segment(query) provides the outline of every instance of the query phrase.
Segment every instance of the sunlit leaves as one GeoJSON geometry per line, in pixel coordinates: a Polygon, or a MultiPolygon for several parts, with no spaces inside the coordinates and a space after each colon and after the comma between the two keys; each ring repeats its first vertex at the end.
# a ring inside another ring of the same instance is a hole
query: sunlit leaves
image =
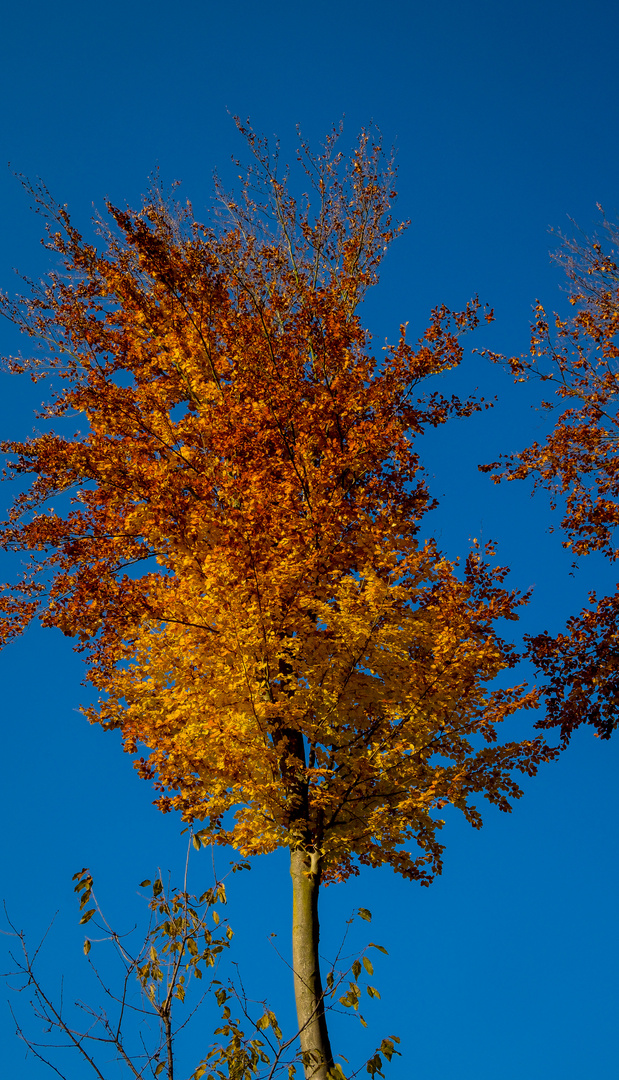
{"type": "Polygon", "coordinates": [[[478,828],[477,795],[506,810],[520,793],[513,770],[532,773],[549,754],[541,739],[499,746],[496,727],[517,710],[537,703],[522,687],[492,691],[491,682],[516,659],[495,629],[499,620],[514,619],[524,599],[504,589],[505,570],[489,565],[493,552],[474,551],[460,570],[419,534],[432,503],[417,446],[423,431],[482,408],[482,402],[445,399],[427,380],[461,362],[460,335],[476,326],[482,313],[476,300],[457,313],[438,306],[416,343],[400,327],[396,342],[375,359],[357,308],[397,230],[388,218],[393,166],[364,133],[347,167],[327,153],[311,161],[317,204],[300,209],[259,141],[246,131],[257,161],[241,201],[222,195],[230,220],[212,227],[195,222],[188,207],[167,207],[155,195],[137,212],[108,207],[112,224],[100,251],[86,244],[57,207],[62,228],[51,240],[66,269],[51,276],[43,292],[6,311],[50,347],[47,361],[22,364],[42,379],[52,374],[58,393],[45,412],[51,420],[78,413],[81,430],[69,437],[48,432],[8,448],[16,472],[35,475],[31,491],[19,497],[2,541],[13,550],[36,552],[29,577],[3,599],[8,637],[20,630],[38,606],[43,624],[58,627],[88,653],[89,678],[102,695],[88,719],[120,730],[142,776],[156,781],[162,810],[178,809],[194,828],[195,847],[212,838],[235,846],[243,857],[299,844],[320,858],[322,878],[333,881],[382,863],[426,885],[441,868],[440,809],[450,803],[478,828]]]}

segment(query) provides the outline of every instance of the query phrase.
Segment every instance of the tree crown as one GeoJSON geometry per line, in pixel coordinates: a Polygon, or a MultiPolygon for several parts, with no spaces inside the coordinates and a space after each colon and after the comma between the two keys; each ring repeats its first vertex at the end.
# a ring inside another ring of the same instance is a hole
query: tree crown
{"type": "Polygon", "coordinates": [[[242,127],[255,158],[238,201],[219,193],[222,218],[208,227],[195,221],[190,206],[170,207],[155,189],[138,212],[107,206],[110,224],[100,223],[101,250],[82,239],[63,208],[54,207],[49,244],[64,263],[42,290],[4,310],[47,347],[46,359],[10,365],[60,386],[42,415],[49,420],[77,415],[82,428],[70,437],[49,431],[24,442],[5,444],[16,472],[36,475],[30,490],[18,498],[2,534],[5,547],[33,552],[27,577],[4,594],[4,637],[20,632],[32,615],[76,638],[77,649],[88,649],[89,678],[103,696],[88,718],[122,730],[126,749],[150,751],[137,763],[142,776],[156,778],[162,809],[178,808],[187,819],[205,821],[204,832],[254,855],[282,844],[303,847],[321,861],[326,879],[346,878],[360,864],[386,864],[427,884],[441,863],[434,810],[451,802],[479,827],[478,792],[505,811],[520,793],[513,769],[531,773],[550,752],[541,739],[497,745],[497,723],[537,698],[522,687],[491,690],[489,682],[514,663],[514,651],[497,633],[497,620],[515,618],[524,599],[504,589],[505,569],[492,569],[476,550],[459,577],[432,541],[420,542],[420,522],[432,505],[415,441],[424,430],[483,406],[425,390],[425,381],[461,361],[460,334],[476,326],[481,314],[477,300],[457,314],[437,307],[423,336],[411,346],[403,326],[396,344],[374,359],[358,307],[398,229],[388,216],[395,172],[376,141],[363,133],[348,164],[341,160],[333,137],[319,157],[300,149],[313,197],[296,202],[264,143],[242,127]]]}

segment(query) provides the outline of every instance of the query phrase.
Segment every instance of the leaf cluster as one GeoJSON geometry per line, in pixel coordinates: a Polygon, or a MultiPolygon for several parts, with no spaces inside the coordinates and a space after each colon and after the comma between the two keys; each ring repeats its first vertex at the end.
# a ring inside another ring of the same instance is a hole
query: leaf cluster
{"type": "Polygon", "coordinates": [[[160,789],[160,807],[202,824],[199,836],[236,846],[245,858],[284,845],[320,855],[325,880],[341,880],[363,865],[387,865],[427,885],[442,864],[434,811],[450,802],[478,828],[477,794],[507,811],[520,793],[513,771],[532,773],[550,754],[542,739],[497,745],[497,726],[519,708],[536,706],[536,695],[521,687],[494,691],[489,684],[517,658],[496,628],[527,600],[504,588],[505,571],[474,550],[461,574],[419,530],[433,504],[417,443],[424,430],[478,411],[485,403],[441,396],[426,381],[461,362],[461,334],[474,329],[483,313],[476,299],[458,313],[439,306],[414,345],[402,326],[396,343],[375,357],[358,308],[398,230],[389,218],[395,171],[379,142],[363,132],[348,162],[339,157],[333,137],[319,156],[299,144],[311,196],[297,201],[266,144],[240,124],[254,158],[237,199],[218,189],[221,217],[209,226],[195,220],[190,206],[171,206],[155,189],[138,212],[109,206],[98,247],[83,240],[63,209],[36,191],[50,217],[49,245],[64,267],[21,303],[4,302],[5,312],[47,348],[46,356],[9,364],[57,387],[43,415],[50,423],[79,418],[73,436],[48,431],[6,446],[15,473],[35,476],[29,491],[19,497],[0,537],[5,548],[31,556],[24,578],[3,593],[3,638],[19,633],[36,611],[44,626],[58,627],[88,654],[88,678],[101,693],[100,707],[86,711],[90,720],[122,731],[126,751],[142,754],[136,767],[160,789]]]}
{"type": "MultiPolygon", "coordinates": [[[[553,508],[562,505],[563,544],[578,558],[599,551],[614,563],[619,556],[615,533],[619,522],[619,369],[616,362],[619,357],[619,228],[604,217],[602,237],[563,238],[563,247],[556,256],[569,280],[569,302],[576,309],[573,318],[549,317],[540,302],[536,303],[529,356],[506,359],[491,353],[492,360],[508,363],[518,383],[537,378],[554,396],[541,404],[554,423],[544,442],[536,443],[504,459],[482,467],[482,471],[492,471],[495,482],[531,477],[535,486],[549,491],[553,508]]],[[[546,678],[544,690],[548,711],[539,726],[560,728],[564,744],[581,723],[591,724],[601,738],[609,738],[617,723],[619,636],[617,620],[619,593],[599,599],[591,592],[590,606],[568,620],[565,632],[555,635],[545,632],[528,638],[528,653],[546,678]]]]}

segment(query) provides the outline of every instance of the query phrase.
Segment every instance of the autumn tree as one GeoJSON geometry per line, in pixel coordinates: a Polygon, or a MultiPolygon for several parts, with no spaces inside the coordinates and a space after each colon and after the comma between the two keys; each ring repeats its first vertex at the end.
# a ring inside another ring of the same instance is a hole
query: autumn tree
{"type": "Polygon", "coordinates": [[[515,662],[513,647],[499,636],[497,622],[516,619],[523,598],[504,588],[505,569],[490,566],[491,553],[471,552],[461,572],[419,531],[432,505],[417,445],[424,431],[483,408],[483,402],[443,397],[428,380],[461,362],[460,334],[475,327],[482,313],[476,300],[457,314],[439,306],[418,342],[410,344],[402,326],[396,343],[375,357],[359,308],[398,229],[390,220],[395,170],[367,133],[346,162],[331,138],[319,156],[299,144],[310,195],[296,200],[265,143],[240,125],[254,156],[239,198],[218,191],[220,214],[209,226],[195,221],[190,207],[167,204],[156,189],[137,212],[108,205],[96,245],[86,241],[42,189],[34,192],[51,216],[48,244],[61,264],[43,289],[3,309],[45,348],[40,358],[8,361],[11,369],[54,384],[41,418],[64,426],[6,446],[15,474],[35,474],[30,490],[18,497],[2,535],[4,548],[31,554],[28,572],[4,594],[4,639],[20,633],[33,616],[71,636],[87,656],[88,678],[102,696],[87,718],[122,732],[126,751],[141,754],[136,768],[159,789],[161,810],[178,810],[203,839],[234,845],[245,857],[289,847],[293,888],[293,972],[306,1076],[322,1080],[335,1068],[327,1030],[318,955],[318,896],[320,883],[341,881],[365,866],[387,865],[426,886],[441,869],[440,809],[449,803],[479,828],[478,795],[506,812],[521,793],[514,772],[533,774],[550,752],[542,739],[497,743],[497,726],[517,710],[537,703],[534,693],[492,682],[515,662]]]}
{"type": "MultiPolygon", "coordinates": [[[[555,422],[545,440],[482,469],[494,472],[494,480],[533,478],[534,486],[549,491],[553,507],[562,506],[563,543],[578,560],[591,553],[601,553],[614,563],[619,557],[615,531],[619,522],[619,339],[619,227],[604,218],[602,238],[565,239],[557,257],[569,280],[569,303],[576,309],[573,318],[549,317],[540,302],[536,305],[529,355],[507,360],[517,382],[538,378],[552,397],[541,404],[555,422]]],[[[538,726],[559,726],[564,744],[582,723],[593,725],[598,736],[607,740],[618,723],[619,687],[619,591],[600,599],[591,591],[588,607],[569,619],[565,631],[554,636],[547,632],[528,638],[528,652],[547,680],[544,689],[548,710],[538,726]]],[[[490,353],[495,362],[505,359],[490,353]]]]}

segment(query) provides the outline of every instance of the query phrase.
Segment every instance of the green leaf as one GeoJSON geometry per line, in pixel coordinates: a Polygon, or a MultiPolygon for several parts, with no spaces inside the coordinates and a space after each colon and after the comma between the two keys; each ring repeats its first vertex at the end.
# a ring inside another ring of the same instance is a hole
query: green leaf
{"type": "Polygon", "coordinates": [[[328,1075],[329,1080],[347,1080],[339,1063],[337,1063],[329,1070],[328,1075]]]}
{"type": "Polygon", "coordinates": [[[363,908],[359,908],[358,911],[359,916],[366,921],[371,922],[372,918],[371,912],[367,909],[363,908]]]}
{"type": "Polygon", "coordinates": [[[380,993],[375,987],[368,985],[366,988],[368,994],[371,998],[375,998],[380,999],[380,993]]]}
{"type": "Polygon", "coordinates": [[[340,1003],[345,1007],[351,1007],[356,1011],[358,1008],[360,993],[359,987],[354,983],[349,983],[349,991],[343,996],[339,998],[340,1003]]]}
{"type": "Polygon", "coordinates": [[[352,973],[355,980],[357,979],[361,971],[361,964],[359,960],[355,960],[352,965],[352,973]]]}
{"type": "Polygon", "coordinates": [[[363,956],[362,960],[366,971],[371,975],[373,974],[373,966],[371,962],[367,956],[363,956]]]}
{"type": "Polygon", "coordinates": [[[87,937],[84,942],[83,949],[84,953],[87,957],[91,949],[91,942],[87,937]]]}
{"type": "Polygon", "coordinates": [[[370,942],[368,947],[372,947],[378,950],[383,953],[383,954],[388,955],[388,951],[382,946],[372,942],[370,942]]]}
{"type": "Polygon", "coordinates": [[[372,1076],[378,1075],[380,1076],[384,1076],[381,1070],[382,1064],[382,1060],[378,1052],[376,1052],[373,1057],[374,1058],[369,1059],[366,1065],[366,1071],[372,1076]]]}
{"type": "Polygon", "coordinates": [[[282,1040],[282,1034],[281,1030],[278,1025],[277,1019],[275,1015],[272,1011],[269,1011],[268,1014],[273,1032],[276,1038],[280,1041],[282,1040]]]}
{"type": "Polygon", "coordinates": [[[395,1051],[394,1043],[399,1043],[400,1039],[396,1036],[391,1036],[393,1037],[383,1039],[379,1048],[389,1062],[395,1054],[399,1056],[399,1051],[395,1051]]]}
{"type": "Polygon", "coordinates": [[[80,924],[84,924],[88,922],[92,917],[95,913],[95,908],[92,908],[86,911],[80,920],[80,924]]]}

